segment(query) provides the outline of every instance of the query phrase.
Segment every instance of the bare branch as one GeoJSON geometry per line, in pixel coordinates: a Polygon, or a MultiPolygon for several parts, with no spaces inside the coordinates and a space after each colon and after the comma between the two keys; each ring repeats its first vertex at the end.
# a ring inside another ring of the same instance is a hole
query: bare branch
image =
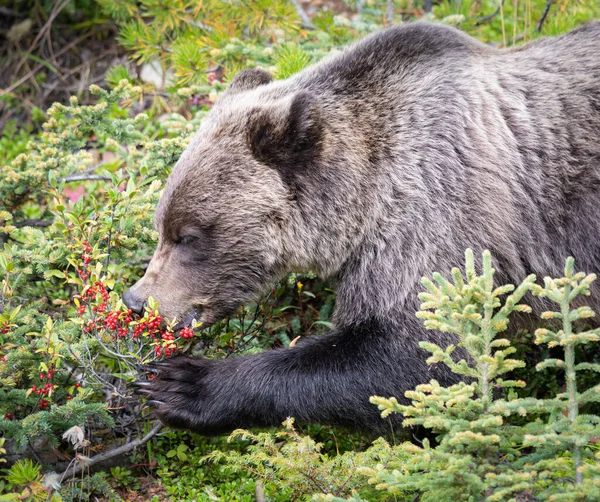
{"type": "Polygon", "coordinates": [[[96,181],[100,180],[105,181],[109,181],[110,179],[109,177],[100,175],[85,173],[76,173],[64,177],[59,179],[59,182],[63,182],[86,181],[96,181]]]}
{"type": "Polygon", "coordinates": [[[475,26],[478,26],[492,19],[497,15],[499,14],[502,9],[505,0],[501,0],[500,4],[498,6],[495,11],[494,11],[490,14],[477,19],[476,18],[475,26]]]}
{"type": "Polygon", "coordinates": [[[18,228],[27,227],[47,227],[51,226],[54,220],[31,219],[22,220],[15,223],[14,221],[13,225],[18,228]]]}
{"type": "Polygon", "coordinates": [[[549,13],[551,7],[554,2],[554,0],[547,0],[543,11],[540,19],[538,23],[537,28],[538,33],[541,32],[544,23],[549,13]]]}
{"type": "Polygon", "coordinates": [[[97,463],[125,453],[127,453],[144,444],[157,434],[163,427],[163,423],[159,423],[143,437],[126,443],[121,446],[104,453],[95,456],[90,458],[81,456],[77,456],[74,464],[65,471],[61,476],[61,482],[66,478],[68,478],[79,473],[85,469],[97,463]]]}
{"type": "Polygon", "coordinates": [[[389,24],[393,23],[394,13],[394,0],[387,0],[386,5],[386,22],[389,24]]]}
{"type": "Polygon", "coordinates": [[[256,502],[266,502],[266,500],[264,492],[264,487],[262,481],[258,480],[257,480],[255,484],[255,486],[256,502]]]}
{"type": "Polygon", "coordinates": [[[299,2],[299,0],[290,0],[294,6],[300,18],[302,23],[302,27],[306,29],[313,30],[314,26],[311,21],[310,18],[299,2]]]}

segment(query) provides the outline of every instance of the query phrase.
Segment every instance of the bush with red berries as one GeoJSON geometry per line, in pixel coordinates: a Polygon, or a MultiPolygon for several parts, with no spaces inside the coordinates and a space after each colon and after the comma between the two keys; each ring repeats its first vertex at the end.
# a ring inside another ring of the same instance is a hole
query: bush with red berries
{"type": "Polygon", "coordinates": [[[80,106],[74,97],[68,106],[54,104],[48,112],[49,117],[37,142],[6,166],[0,166],[0,196],[5,204],[0,212],[0,338],[0,433],[9,438],[7,448],[9,455],[16,452],[34,455],[42,443],[68,448],[61,435],[74,425],[86,427],[96,446],[138,434],[149,412],[132,392],[131,382],[144,377],[143,366],[156,359],[191,352],[214,358],[290,342],[294,337],[324,328],[334,297],[322,284],[316,283],[312,292],[293,279],[272,291],[269,301],[243,308],[237,316],[200,331],[189,327],[175,332],[172,321],[162,318],[151,298],[143,315],[132,314],[121,301],[121,295],[143,272],[155,247],[157,235],[153,228],[153,213],[164,179],[204,115],[205,104],[190,121],[176,115],[152,125],[144,115],[130,116],[128,109],[142,96],[141,90],[123,81],[110,92],[93,88],[99,99],[96,105],[80,106]]]}

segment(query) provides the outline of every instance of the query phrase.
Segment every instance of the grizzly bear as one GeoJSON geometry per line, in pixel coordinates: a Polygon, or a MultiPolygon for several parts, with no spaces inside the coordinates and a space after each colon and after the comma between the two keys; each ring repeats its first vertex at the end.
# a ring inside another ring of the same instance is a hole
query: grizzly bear
{"type": "Polygon", "coordinates": [[[335,282],[337,293],[333,332],[304,339],[294,346],[220,361],[180,356],[162,362],[156,379],[139,384],[159,418],[166,424],[213,435],[241,427],[277,425],[291,415],[300,423],[334,424],[382,432],[402,420],[397,416],[384,421],[368,398],[373,395],[403,397],[406,390],[434,378],[446,383],[453,380],[445,369],[426,365],[427,354],[417,346],[420,339],[446,345],[456,341],[448,334],[426,331],[416,316],[421,276],[437,271],[444,273],[463,262],[465,248],[492,251],[499,281],[519,282],[529,274],[560,274],[565,257],[573,255],[580,270],[598,271],[600,259],[600,22],[588,25],[556,38],[537,41],[515,49],[499,49],[487,46],[453,28],[424,23],[400,25],[379,32],[283,81],[273,81],[264,70],[242,70],[212,109],[171,173],[156,211],[158,246],[145,274],[122,298],[130,308],[140,310],[150,295],[159,302],[161,314],[185,324],[195,317],[207,326],[224,317],[292,271],[312,271],[335,282]]]}

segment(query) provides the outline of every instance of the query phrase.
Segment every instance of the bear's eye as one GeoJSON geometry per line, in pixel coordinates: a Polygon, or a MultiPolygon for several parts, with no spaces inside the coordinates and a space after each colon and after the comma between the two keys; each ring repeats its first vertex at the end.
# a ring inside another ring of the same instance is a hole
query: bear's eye
{"type": "Polygon", "coordinates": [[[185,235],[177,239],[175,243],[178,245],[190,245],[196,242],[198,238],[196,236],[192,235],[185,235]]]}

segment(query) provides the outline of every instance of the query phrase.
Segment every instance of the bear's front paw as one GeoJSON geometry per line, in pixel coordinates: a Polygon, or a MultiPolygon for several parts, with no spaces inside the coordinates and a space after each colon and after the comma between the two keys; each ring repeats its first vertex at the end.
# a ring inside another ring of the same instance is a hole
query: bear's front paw
{"type": "Polygon", "coordinates": [[[219,434],[218,424],[221,420],[215,416],[215,406],[218,402],[214,395],[215,389],[214,384],[210,384],[211,376],[215,369],[216,361],[199,358],[180,356],[168,360],[152,363],[147,367],[150,372],[154,374],[154,378],[148,381],[140,381],[135,383],[136,393],[144,395],[148,398],[147,404],[153,408],[154,413],[164,424],[177,428],[184,428],[208,434],[219,434]]]}

